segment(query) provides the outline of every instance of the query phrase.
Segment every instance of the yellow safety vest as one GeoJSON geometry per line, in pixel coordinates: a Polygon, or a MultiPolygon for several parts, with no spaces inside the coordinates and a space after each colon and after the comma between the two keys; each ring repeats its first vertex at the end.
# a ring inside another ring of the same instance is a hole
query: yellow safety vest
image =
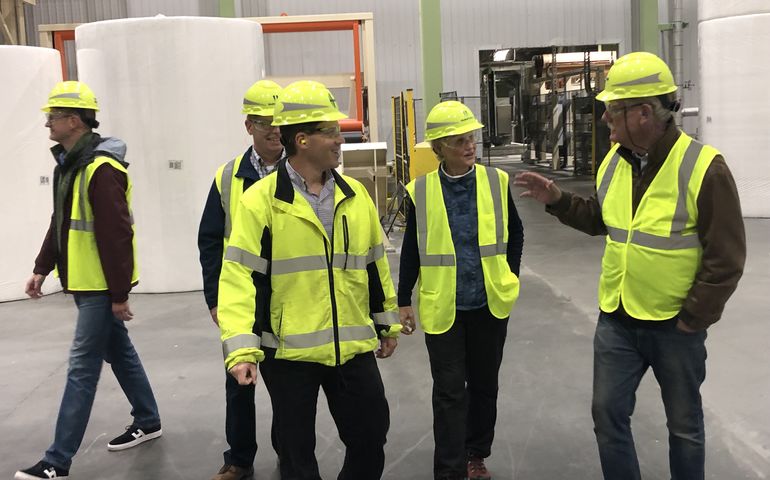
{"type": "Polygon", "coordinates": [[[608,231],[599,286],[599,304],[602,311],[613,312],[619,307],[621,300],[624,309],[630,316],[642,320],[667,320],[678,314],[699,270],[702,251],[696,228],[698,217],[697,200],[705,173],[718,151],[711,146],[702,144],[682,133],[639,203],[636,212],[632,216],[632,166],[617,153],[618,145],[611,149],[599,169],[596,182],[597,198],[601,208],[603,221],[608,231]]]}
{"type": "MultiPolygon", "coordinates": [[[[420,264],[419,285],[419,313],[421,325],[427,334],[442,334],[450,329],[454,322],[456,310],[456,258],[438,171],[434,170],[423,177],[419,177],[408,184],[407,189],[415,207],[420,264]]],[[[508,174],[498,169],[476,165],[478,228],[479,248],[489,311],[497,318],[507,318],[519,295],[519,278],[510,270],[506,256],[508,237],[508,202],[504,194],[508,189],[508,174]]]]}
{"type": "MultiPolygon", "coordinates": [[[[88,194],[88,188],[93,175],[97,168],[106,163],[127,175],[127,185],[126,196],[130,213],[132,184],[125,167],[114,159],[104,156],[99,156],[76,174],[73,186],[71,214],[67,248],[67,288],[71,291],[107,291],[108,287],[97,248],[94,230],[94,216],[92,206],[88,194]]],[[[138,265],[136,256],[135,235],[132,241],[134,261],[131,282],[138,282],[138,265]]],[[[134,229],[132,216],[132,230],[134,229]]]]}
{"type": "Polygon", "coordinates": [[[221,204],[225,214],[224,252],[227,248],[232,229],[232,220],[234,216],[234,211],[239,204],[243,191],[244,179],[234,175],[238,172],[241,163],[245,155],[245,153],[220,166],[217,171],[215,177],[215,185],[220,194],[221,204]]]}
{"type": "Polygon", "coordinates": [[[313,209],[304,197],[294,190],[284,164],[280,164],[277,172],[259,181],[242,195],[220,275],[218,313],[225,364],[228,369],[237,363],[262,361],[262,346],[276,348],[276,359],[314,362],[332,366],[343,364],[355,355],[376,350],[378,342],[374,324],[387,325],[384,336],[397,336],[400,330],[395,292],[382,242],[382,231],[376,209],[365,188],[351,177],[339,176],[335,185],[335,211],[331,240],[313,209]],[[252,333],[255,320],[256,290],[252,277],[253,271],[270,276],[270,324],[273,333],[263,332],[260,337],[252,333]],[[370,312],[369,272],[378,275],[382,287],[381,298],[371,299],[384,305],[383,312],[370,312]],[[269,231],[271,251],[263,251],[263,237],[269,231]]]}

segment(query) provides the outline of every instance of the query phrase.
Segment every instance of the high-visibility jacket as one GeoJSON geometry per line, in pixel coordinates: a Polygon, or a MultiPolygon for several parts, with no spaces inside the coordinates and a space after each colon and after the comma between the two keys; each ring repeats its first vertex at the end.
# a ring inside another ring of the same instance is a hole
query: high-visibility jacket
{"type": "MultiPolygon", "coordinates": [[[[419,309],[420,323],[427,334],[442,334],[450,329],[454,322],[456,310],[456,291],[463,285],[456,285],[456,257],[438,169],[410,182],[407,189],[415,207],[420,264],[419,285],[419,309]]],[[[518,297],[519,291],[519,279],[511,270],[506,258],[508,235],[508,206],[506,194],[508,190],[508,174],[498,169],[476,165],[476,201],[478,213],[478,242],[489,311],[497,318],[507,318],[518,297]]]]}
{"type": "MultiPolygon", "coordinates": [[[[108,287],[97,248],[94,226],[94,215],[88,193],[90,182],[97,168],[106,163],[112,167],[126,174],[127,178],[126,196],[129,209],[131,212],[131,196],[132,184],[126,168],[119,162],[107,156],[96,156],[92,162],[79,170],[75,177],[73,184],[72,205],[67,247],[67,288],[71,291],[107,291],[108,287]]],[[[131,280],[132,284],[138,281],[138,265],[136,255],[135,236],[132,241],[134,260],[131,280]]]]}
{"type": "Polygon", "coordinates": [[[640,201],[635,213],[632,215],[632,166],[620,157],[617,144],[609,151],[598,172],[596,183],[598,201],[601,207],[603,221],[608,231],[599,286],[599,303],[602,311],[613,312],[622,304],[627,314],[641,320],[664,320],[672,318],[678,314],[699,270],[702,250],[696,227],[698,218],[697,201],[704,175],[718,151],[711,146],[702,144],[682,133],[640,201]]]}
{"type": "Polygon", "coordinates": [[[220,276],[218,306],[218,315],[226,367],[230,368],[237,363],[262,361],[264,355],[261,346],[276,348],[276,359],[314,362],[332,366],[343,364],[355,355],[376,350],[379,335],[396,337],[400,331],[395,293],[382,240],[382,231],[374,204],[363,186],[357,180],[332,172],[335,180],[333,234],[329,237],[313,209],[304,197],[294,190],[285,163],[281,161],[276,172],[253,185],[241,197],[220,276]],[[260,288],[269,290],[268,295],[261,295],[260,288]],[[270,305],[259,305],[264,300],[270,305]],[[254,328],[255,321],[262,324],[254,328]]]}

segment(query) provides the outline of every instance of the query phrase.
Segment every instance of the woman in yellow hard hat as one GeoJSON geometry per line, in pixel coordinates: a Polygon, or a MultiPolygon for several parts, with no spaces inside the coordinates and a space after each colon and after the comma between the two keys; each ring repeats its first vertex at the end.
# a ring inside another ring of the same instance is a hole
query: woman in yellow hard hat
{"type": "Polygon", "coordinates": [[[426,137],[440,161],[438,169],[414,180],[408,184],[410,207],[400,261],[398,296],[401,323],[405,334],[411,334],[415,328],[415,317],[411,304],[412,291],[418,279],[419,315],[430,359],[433,382],[434,441],[434,478],[439,479],[491,479],[483,460],[489,456],[494,434],[499,367],[501,363],[509,316],[519,292],[518,276],[523,243],[523,228],[508,187],[508,173],[476,163],[475,132],[483,127],[466,105],[456,101],[446,101],[435,106],[426,118],[426,137]]]}

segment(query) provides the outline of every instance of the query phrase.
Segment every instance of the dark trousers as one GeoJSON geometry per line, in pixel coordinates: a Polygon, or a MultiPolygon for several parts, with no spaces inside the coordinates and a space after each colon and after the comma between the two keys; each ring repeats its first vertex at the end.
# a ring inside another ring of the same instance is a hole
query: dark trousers
{"type": "Polygon", "coordinates": [[[498,373],[502,361],[508,318],[498,319],[491,314],[486,306],[477,310],[457,311],[453,326],[445,333],[433,335],[425,334],[425,340],[429,355],[433,382],[433,402],[435,451],[434,456],[434,478],[466,476],[466,456],[471,455],[483,458],[490,456],[497,413],[498,373]]]}
{"type": "Polygon", "coordinates": [[[263,378],[271,398],[274,422],[279,450],[281,480],[321,480],[315,455],[316,437],[316,410],[319,388],[323,388],[330,411],[346,449],[345,460],[337,480],[376,480],[381,477],[384,467],[384,447],[389,426],[389,410],[381,377],[373,353],[359,354],[341,366],[331,367],[315,363],[275,359],[275,349],[265,349],[265,359],[260,365],[263,378]]]}
{"type": "MultiPolygon", "coordinates": [[[[226,393],[226,418],[225,423],[226,439],[230,448],[224,452],[224,463],[244,468],[252,468],[257,449],[256,433],[255,396],[255,385],[239,385],[236,379],[227,372],[225,385],[226,393]]],[[[276,441],[275,421],[271,427],[271,438],[274,451],[278,452],[276,441]]]]}
{"type": "Polygon", "coordinates": [[[705,378],[706,332],[685,333],[676,329],[675,320],[660,322],[657,327],[641,326],[639,321],[614,319],[603,313],[599,317],[594,340],[594,377],[592,411],[603,474],[606,480],[637,480],[641,477],[631,429],[630,418],[634,410],[637,388],[645,372],[651,367],[660,387],[669,433],[669,453],[671,480],[700,480],[704,479],[705,445],[703,414],[699,388],[705,378]]]}

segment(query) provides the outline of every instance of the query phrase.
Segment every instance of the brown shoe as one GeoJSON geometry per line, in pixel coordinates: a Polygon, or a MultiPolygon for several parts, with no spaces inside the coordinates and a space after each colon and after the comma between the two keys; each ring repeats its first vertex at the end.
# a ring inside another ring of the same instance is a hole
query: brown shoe
{"type": "Polygon", "coordinates": [[[211,480],[241,480],[252,479],[254,472],[253,467],[247,468],[240,467],[233,465],[225,464],[211,480]]]}
{"type": "Polygon", "coordinates": [[[469,456],[467,463],[467,476],[468,480],[491,480],[491,475],[487,469],[484,462],[483,458],[473,456],[469,456]]]}

